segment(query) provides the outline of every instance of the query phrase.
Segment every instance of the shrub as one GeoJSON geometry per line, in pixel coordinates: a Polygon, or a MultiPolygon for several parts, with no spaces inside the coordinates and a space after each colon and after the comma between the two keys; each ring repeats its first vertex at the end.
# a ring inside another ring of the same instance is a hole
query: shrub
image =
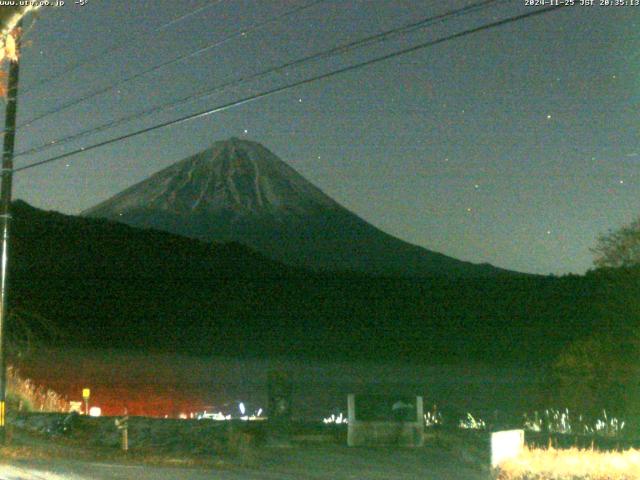
{"type": "Polygon", "coordinates": [[[10,407],[19,410],[50,412],[68,412],[70,407],[68,400],[56,392],[43,386],[35,384],[32,380],[22,378],[14,367],[9,366],[7,369],[7,395],[10,407]]]}
{"type": "Polygon", "coordinates": [[[640,478],[640,450],[629,450],[622,452],[611,452],[597,451],[592,449],[582,450],[575,448],[560,450],[551,448],[547,449],[526,449],[515,458],[507,460],[498,466],[495,478],[502,480],[550,479],[559,480],[625,480],[635,478],[640,478]]]}

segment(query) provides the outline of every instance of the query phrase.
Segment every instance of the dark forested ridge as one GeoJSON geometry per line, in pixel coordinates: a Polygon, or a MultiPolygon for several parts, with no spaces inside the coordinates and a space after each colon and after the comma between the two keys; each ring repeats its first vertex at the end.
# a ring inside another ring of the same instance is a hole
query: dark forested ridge
{"type": "MultiPolygon", "coordinates": [[[[14,208],[10,295],[12,305],[44,316],[65,332],[64,343],[77,346],[102,346],[174,351],[193,354],[259,356],[267,355],[316,356],[368,359],[397,358],[433,362],[446,361],[537,362],[550,360],[574,338],[586,336],[612,322],[625,323],[624,305],[628,296],[638,296],[638,282],[624,280],[625,290],[611,294],[611,278],[622,278],[614,272],[593,272],[584,276],[544,277],[514,275],[454,280],[440,277],[420,278],[377,277],[348,273],[316,273],[288,267],[268,259],[239,244],[210,244],[161,232],[138,229],[104,220],[81,218],[39,210],[17,201],[14,208]],[[617,311],[617,317],[605,313],[617,311]]],[[[625,272],[636,280],[637,272],[625,272]]]]}

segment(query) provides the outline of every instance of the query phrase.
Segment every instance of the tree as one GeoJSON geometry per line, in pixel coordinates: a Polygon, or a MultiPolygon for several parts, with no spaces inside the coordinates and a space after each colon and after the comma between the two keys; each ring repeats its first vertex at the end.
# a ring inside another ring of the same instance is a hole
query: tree
{"type": "Polygon", "coordinates": [[[24,6],[22,7],[0,7],[0,61],[6,59],[13,61],[17,61],[17,50],[16,45],[17,39],[21,32],[18,26],[20,21],[26,14],[39,8],[35,6],[24,6]]]}
{"type": "Polygon", "coordinates": [[[591,251],[595,254],[594,265],[599,269],[587,273],[586,278],[595,285],[588,301],[597,320],[587,335],[572,341],[552,365],[552,377],[555,382],[557,396],[561,404],[575,408],[582,412],[594,414],[603,409],[625,415],[630,425],[640,426],[640,219],[599,237],[596,247],[591,251]]]}
{"type": "Polygon", "coordinates": [[[595,256],[594,263],[596,267],[631,267],[640,265],[640,218],[632,222],[615,231],[611,230],[606,234],[599,237],[596,246],[592,251],[595,256]]]}
{"type": "Polygon", "coordinates": [[[2,6],[0,9],[0,35],[5,36],[15,28],[20,20],[29,12],[39,9],[39,6],[2,6]]]}
{"type": "Polygon", "coordinates": [[[6,341],[8,355],[14,359],[27,357],[45,345],[54,345],[61,342],[66,336],[64,332],[51,320],[33,311],[14,306],[12,307],[7,322],[6,341]]]}
{"type": "Polygon", "coordinates": [[[552,366],[552,377],[554,381],[556,398],[560,407],[568,407],[582,414],[593,416],[601,413],[603,409],[618,415],[636,416],[637,408],[635,397],[638,393],[636,388],[640,374],[636,358],[638,351],[637,339],[631,338],[623,339],[604,334],[596,335],[576,340],[567,347],[552,366]]]}
{"type": "Polygon", "coordinates": [[[0,97],[4,98],[7,94],[7,72],[5,59],[11,62],[17,62],[19,54],[18,49],[18,40],[22,35],[22,30],[19,23],[26,14],[39,8],[35,6],[5,6],[0,8],[0,97]]]}

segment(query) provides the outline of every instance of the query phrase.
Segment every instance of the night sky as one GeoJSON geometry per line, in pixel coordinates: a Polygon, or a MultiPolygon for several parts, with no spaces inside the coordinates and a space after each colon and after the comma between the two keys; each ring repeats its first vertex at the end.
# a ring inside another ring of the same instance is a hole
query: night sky
{"type": "MultiPolygon", "coordinates": [[[[409,242],[465,260],[533,273],[582,273],[592,266],[591,248],[599,234],[633,220],[640,212],[639,138],[640,74],[640,7],[579,6],[559,10],[467,36],[210,115],[17,174],[14,196],[41,208],[76,214],[159,170],[222,139],[237,136],[261,142],[334,199],[379,228],[409,242]]],[[[327,0],[272,24],[265,21],[313,1],[294,0],[137,0],[133,2],[89,0],[85,7],[68,0],[63,8],[44,7],[28,35],[21,62],[20,124],[65,103],[178,56],[215,43],[221,44],[179,63],[119,85],[113,90],[18,130],[18,152],[319,51],[478,1],[372,0],[327,0]],[[106,51],[102,56],[60,76],[71,66],[106,51]]],[[[344,54],[294,68],[35,154],[16,157],[18,167],[68,151],[308,77],[490,22],[535,10],[522,0],[513,0],[344,54]]]]}

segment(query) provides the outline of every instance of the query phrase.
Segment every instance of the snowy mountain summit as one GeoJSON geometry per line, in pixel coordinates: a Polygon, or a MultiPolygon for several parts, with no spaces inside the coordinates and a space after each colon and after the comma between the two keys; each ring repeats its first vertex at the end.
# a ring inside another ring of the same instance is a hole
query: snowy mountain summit
{"type": "Polygon", "coordinates": [[[339,205],[306,180],[293,169],[263,146],[257,143],[233,137],[227,141],[217,142],[209,149],[178,162],[84,213],[89,216],[112,217],[116,214],[128,215],[134,209],[149,209],[180,216],[229,213],[240,215],[277,215],[294,214],[303,215],[322,208],[340,208],[339,205]]]}
{"type": "Polygon", "coordinates": [[[214,143],[211,148],[178,162],[86,211],[81,215],[109,219],[138,227],[153,228],[207,241],[236,241],[245,244],[270,257],[288,264],[327,270],[349,270],[388,275],[415,275],[478,276],[491,275],[501,271],[489,265],[477,265],[457,260],[402,241],[381,231],[338,204],[261,144],[236,138],[214,143]]]}

